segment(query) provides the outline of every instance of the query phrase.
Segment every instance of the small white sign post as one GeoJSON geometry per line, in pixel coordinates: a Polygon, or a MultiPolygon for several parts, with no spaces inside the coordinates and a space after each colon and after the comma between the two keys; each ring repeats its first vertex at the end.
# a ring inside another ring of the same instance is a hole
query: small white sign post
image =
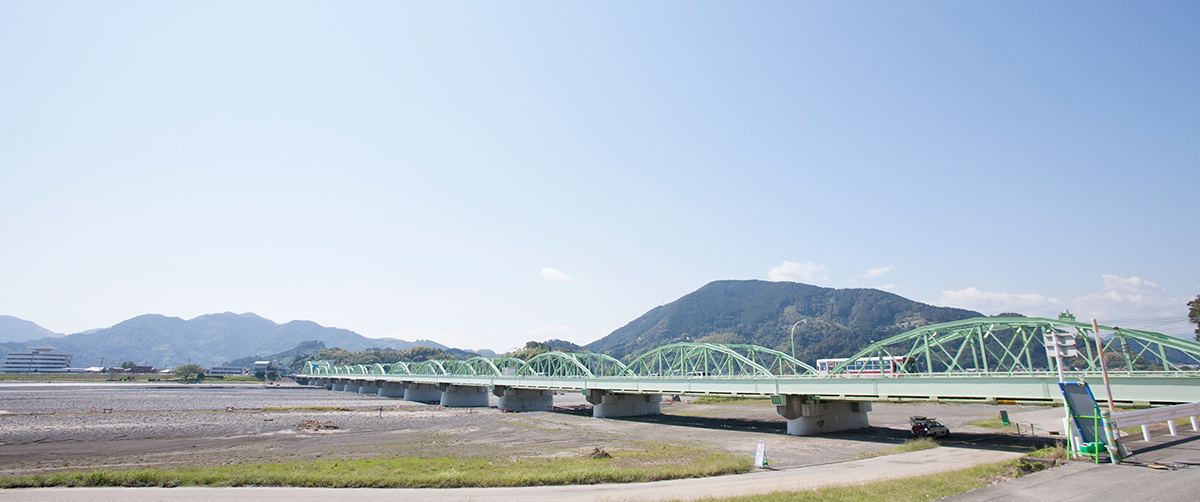
{"type": "Polygon", "coordinates": [[[765,458],[765,441],[759,440],[756,444],[756,450],[754,462],[754,466],[761,468],[767,468],[767,462],[765,458]]]}

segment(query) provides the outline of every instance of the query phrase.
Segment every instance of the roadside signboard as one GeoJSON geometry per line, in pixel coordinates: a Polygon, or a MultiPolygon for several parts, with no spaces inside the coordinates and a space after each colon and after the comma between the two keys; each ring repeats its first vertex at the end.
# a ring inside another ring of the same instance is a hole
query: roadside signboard
{"type": "Polygon", "coordinates": [[[1059,384],[1076,426],[1084,443],[1092,443],[1100,441],[1105,441],[1100,418],[1100,410],[1086,382],[1065,382],[1059,384]]]}

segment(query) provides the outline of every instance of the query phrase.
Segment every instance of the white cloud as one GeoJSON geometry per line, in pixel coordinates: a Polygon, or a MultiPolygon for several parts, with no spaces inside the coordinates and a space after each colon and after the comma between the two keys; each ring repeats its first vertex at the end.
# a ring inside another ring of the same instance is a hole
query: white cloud
{"type": "Polygon", "coordinates": [[[865,273],[859,274],[859,277],[865,278],[869,278],[878,277],[886,274],[894,269],[894,266],[885,266],[881,267],[877,267],[869,269],[865,273]]]}
{"type": "Polygon", "coordinates": [[[1051,298],[1038,294],[1018,294],[985,292],[973,287],[958,291],[943,291],[942,296],[937,300],[937,304],[980,311],[992,315],[1003,312],[1015,312],[1030,315],[1044,316],[1048,312],[1057,308],[1063,302],[1057,298],[1051,298]],[[1037,312],[1032,315],[1028,312],[1037,312]]]}
{"type": "Polygon", "coordinates": [[[828,270],[826,266],[808,261],[804,261],[800,263],[785,261],[780,265],[769,269],[768,276],[771,281],[781,281],[810,282],[818,280],[825,280],[827,276],[816,277],[818,273],[828,270]]]}
{"type": "Polygon", "coordinates": [[[1114,291],[1119,290],[1138,292],[1153,291],[1161,291],[1164,289],[1153,282],[1147,281],[1135,276],[1127,279],[1112,275],[1106,274],[1102,276],[1106,286],[1106,290],[1114,291]]]}
{"type": "Polygon", "coordinates": [[[548,280],[554,282],[568,280],[572,278],[566,274],[555,269],[549,268],[545,268],[541,270],[541,275],[548,280]]]}
{"type": "Polygon", "coordinates": [[[1186,333],[1189,329],[1186,322],[1187,299],[1170,298],[1162,294],[1164,289],[1156,284],[1137,277],[1124,278],[1106,274],[1102,276],[1105,286],[1101,291],[1076,297],[1050,297],[1034,293],[1019,294],[986,292],[973,287],[957,291],[943,291],[936,304],[979,311],[988,315],[993,315],[1005,312],[1015,312],[1030,316],[1055,318],[1060,313],[1068,309],[1080,319],[1097,319],[1102,323],[1120,323],[1132,328],[1138,328],[1137,322],[1146,323],[1145,328],[1170,334],[1186,333]],[[1173,317],[1179,319],[1178,323],[1172,322],[1173,317]]]}

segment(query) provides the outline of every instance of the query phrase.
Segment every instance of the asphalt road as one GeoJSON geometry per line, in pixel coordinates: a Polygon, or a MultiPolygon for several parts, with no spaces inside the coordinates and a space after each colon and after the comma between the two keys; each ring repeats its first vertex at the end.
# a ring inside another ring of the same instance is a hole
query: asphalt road
{"type": "Polygon", "coordinates": [[[976,490],[946,499],[955,502],[1029,502],[1058,501],[1125,502],[1130,501],[1193,502],[1200,499],[1200,432],[1185,431],[1180,427],[1179,436],[1172,437],[1161,432],[1150,441],[1130,441],[1141,436],[1126,437],[1126,445],[1134,452],[1127,462],[1120,465],[1073,462],[1067,465],[976,490]]]}

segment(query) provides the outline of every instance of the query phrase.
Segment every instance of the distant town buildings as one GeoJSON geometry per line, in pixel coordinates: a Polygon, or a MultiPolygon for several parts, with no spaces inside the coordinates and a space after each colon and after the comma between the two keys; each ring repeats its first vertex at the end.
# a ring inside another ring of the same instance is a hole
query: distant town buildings
{"type": "Polygon", "coordinates": [[[217,376],[242,375],[246,374],[246,369],[239,367],[229,367],[215,366],[206,371],[206,375],[217,376]]]}
{"type": "Polygon", "coordinates": [[[31,348],[29,352],[11,352],[7,354],[3,363],[0,367],[0,372],[9,373],[67,373],[74,355],[59,352],[53,347],[42,347],[40,348],[31,348]]]}

